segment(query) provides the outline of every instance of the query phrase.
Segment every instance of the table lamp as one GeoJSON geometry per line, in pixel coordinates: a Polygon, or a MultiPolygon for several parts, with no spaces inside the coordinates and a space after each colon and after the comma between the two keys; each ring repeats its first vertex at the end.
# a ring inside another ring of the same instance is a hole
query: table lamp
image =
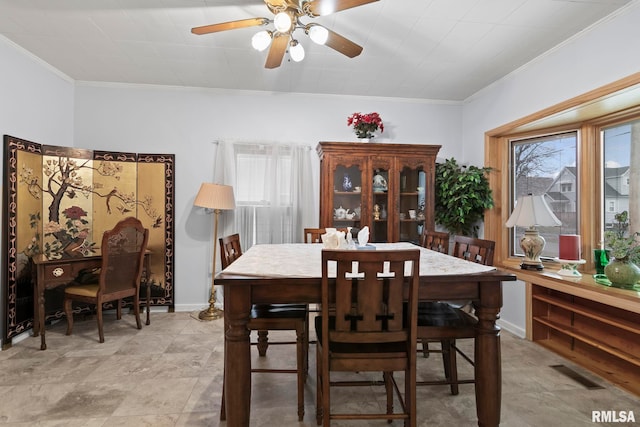
{"type": "Polygon", "coordinates": [[[521,269],[534,270],[543,270],[544,267],[540,259],[540,255],[542,252],[546,243],[544,238],[540,236],[536,226],[558,226],[562,225],[561,221],[556,217],[547,204],[543,196],[540,195],[536,196],[530,194],[518,198],[516,205],[511,215],[505,225],[510,228],[516,226],[527,227],[524,234],[520,240],[520,246],[524,253],[524,259],[521,265],[521,269]]]}
{"type": "Polygon", "coordinates": [[[212,209],[214,214],[213,243],[213,270],[211,278],[211,290],[208,308],[200,312],[198,317],[202,320],[214,320],[223,317],[223,311],[215,307],[216,300],[214,283],[216,272],[218,221],[219,214],[223,210],[231,210],[235,208],[235,202],[233,190],[232,186],[210,183],[202,183],[194,202],[194,206],[212,209]]]}

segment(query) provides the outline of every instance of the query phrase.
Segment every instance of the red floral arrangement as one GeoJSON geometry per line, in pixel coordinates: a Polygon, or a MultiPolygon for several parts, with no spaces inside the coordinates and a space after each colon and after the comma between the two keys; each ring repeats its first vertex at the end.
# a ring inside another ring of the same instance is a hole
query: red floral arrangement
{"type": "Polygon", "coordinates": [[[380,133],[384,131],[384,126],[379,114],[375,112],[367,114],[363,114],[356,112],[347,118],[347,125],[353,127],[358,138],[370,138],[374,137],[373,132],[380,129],[380,133]]]}

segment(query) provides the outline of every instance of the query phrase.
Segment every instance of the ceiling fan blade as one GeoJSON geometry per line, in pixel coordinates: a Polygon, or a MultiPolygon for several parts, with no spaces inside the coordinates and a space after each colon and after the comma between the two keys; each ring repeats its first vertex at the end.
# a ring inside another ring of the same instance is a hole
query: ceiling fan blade
{"type": "Polygon", "coordinates": [[[363,48],[359,45],[344,37],[328,29],[328,37],[325,45],[351,58],[358,56],[362,52],[363,48]]]}
{"type": "Polygon", "coordinates": [[[192,28],[191,32],[195,34],[200,35],[236,29],[248,27],[265,25],[269,23],[269,18],[251,18],[249,19],[239,20],[222,23],[208,25],[197,27],[192,28]]]}
{"type": "Polygon", "coordinates": [[[375,2],[380,0],[312,0],[303,5],[304,12],[313,16],[321,16],[352,8],[375,2]]]}
{"type": "Polygon", "coordinates": [[[277,34],[273,40],[266,60],[265,67],[271,69],[276,68],[280,66],[285,53],[287,48],[289,44],[289,35],[285,34],[277,34]]]}

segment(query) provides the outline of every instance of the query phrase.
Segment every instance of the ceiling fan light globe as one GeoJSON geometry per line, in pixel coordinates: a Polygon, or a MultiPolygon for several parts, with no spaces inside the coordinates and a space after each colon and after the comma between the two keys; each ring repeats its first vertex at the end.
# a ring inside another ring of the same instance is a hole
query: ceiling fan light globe
{"type": "Polygon", "coordinates": [[[276,14],[274,18],[274,25],[277,31],[284,33],[288,32],[292,26],[292,20],[289,14],[285,12],[281,12],[276,14]]]}
{"type": "Polygon", "coordinates": [[[324,45],[328,39],[329,33],[327,29],[319,25],[313,25],[308,29],[308,34],[312,41],[320,45],[324,45]]]}
{"type": "Polygon", "coordinates": [[[251,40],[252,46],[255,49],[259,51],[264,51],[270,44],[272,39],[271,34],[268,30],[264,30],[254,34],[251,40]]]}
{"type": "Polygon", "coordinates": [[[300,62],[304,59],[305,55],[305,53],[304,49],[302,45],[296,41],[294,42],[296,43],[292,43],[289,49],[289,53],[291,58],[294,62],[300,62]]]}

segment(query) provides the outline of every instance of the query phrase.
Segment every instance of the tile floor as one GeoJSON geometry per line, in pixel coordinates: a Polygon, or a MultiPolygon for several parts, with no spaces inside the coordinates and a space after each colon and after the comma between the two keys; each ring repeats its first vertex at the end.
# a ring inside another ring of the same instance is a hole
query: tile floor
{"type": "MultiPolygon", "coordinates": [[[[219,420],[219,412],[223,359],[222,321],[203,322],[197,319],[197,313],[152,313],[152,324],[137,331],[133,315],[126,315],[118,322],[112,313],[105,317],[105,343],[99,344],[94,317],[75,320],[73,336],[65,336],[66,324],[65,320],[47,327],[47,351],[39,351],[39,338],[27,337],[0,353],[0,425],[32,427],[181,426],[225,426],[219,420]]],[[[640,397],[631,395],[534,344],[503,331],[502,338],[503,375],[502,426],[522,427],[624,425],[619,423],[601,424],[591,422],[592,410],[632,411],[640,424],[640,397]],[[603,389],[589,389],[549,367],[558,363],[568,366],[600,385],[603,389]]],[[[305,392],[306,412],[304,422],[298,424],[295,405],[295,375],[253,374],[252,411],[252,426],[315,426],[315,350],[312,346],[310,354],[310,373],[305,392]]],[[[476,426],[473,385],[462,385],[459,396],[450,395],[446,386],[418,387],[418,426],[476,426]]],[[[376,405],[382,388],[340,390],[335,400],[361,406],[376,405]]],[[[266,358],[259,359],[254,348],[252,363],[294,366],[294,348],[289,346],[272,346],[266,358]]],[[[441,361],[437,353],[428,358],[418,358],[419,374],[425,376],[441,375],[441,361]]],[[[384,422],[359,421],[334,423],[338,426],[388,425],[384,422]]],[[[461,360],[461,374],[470,371],[461,360]]]]}

